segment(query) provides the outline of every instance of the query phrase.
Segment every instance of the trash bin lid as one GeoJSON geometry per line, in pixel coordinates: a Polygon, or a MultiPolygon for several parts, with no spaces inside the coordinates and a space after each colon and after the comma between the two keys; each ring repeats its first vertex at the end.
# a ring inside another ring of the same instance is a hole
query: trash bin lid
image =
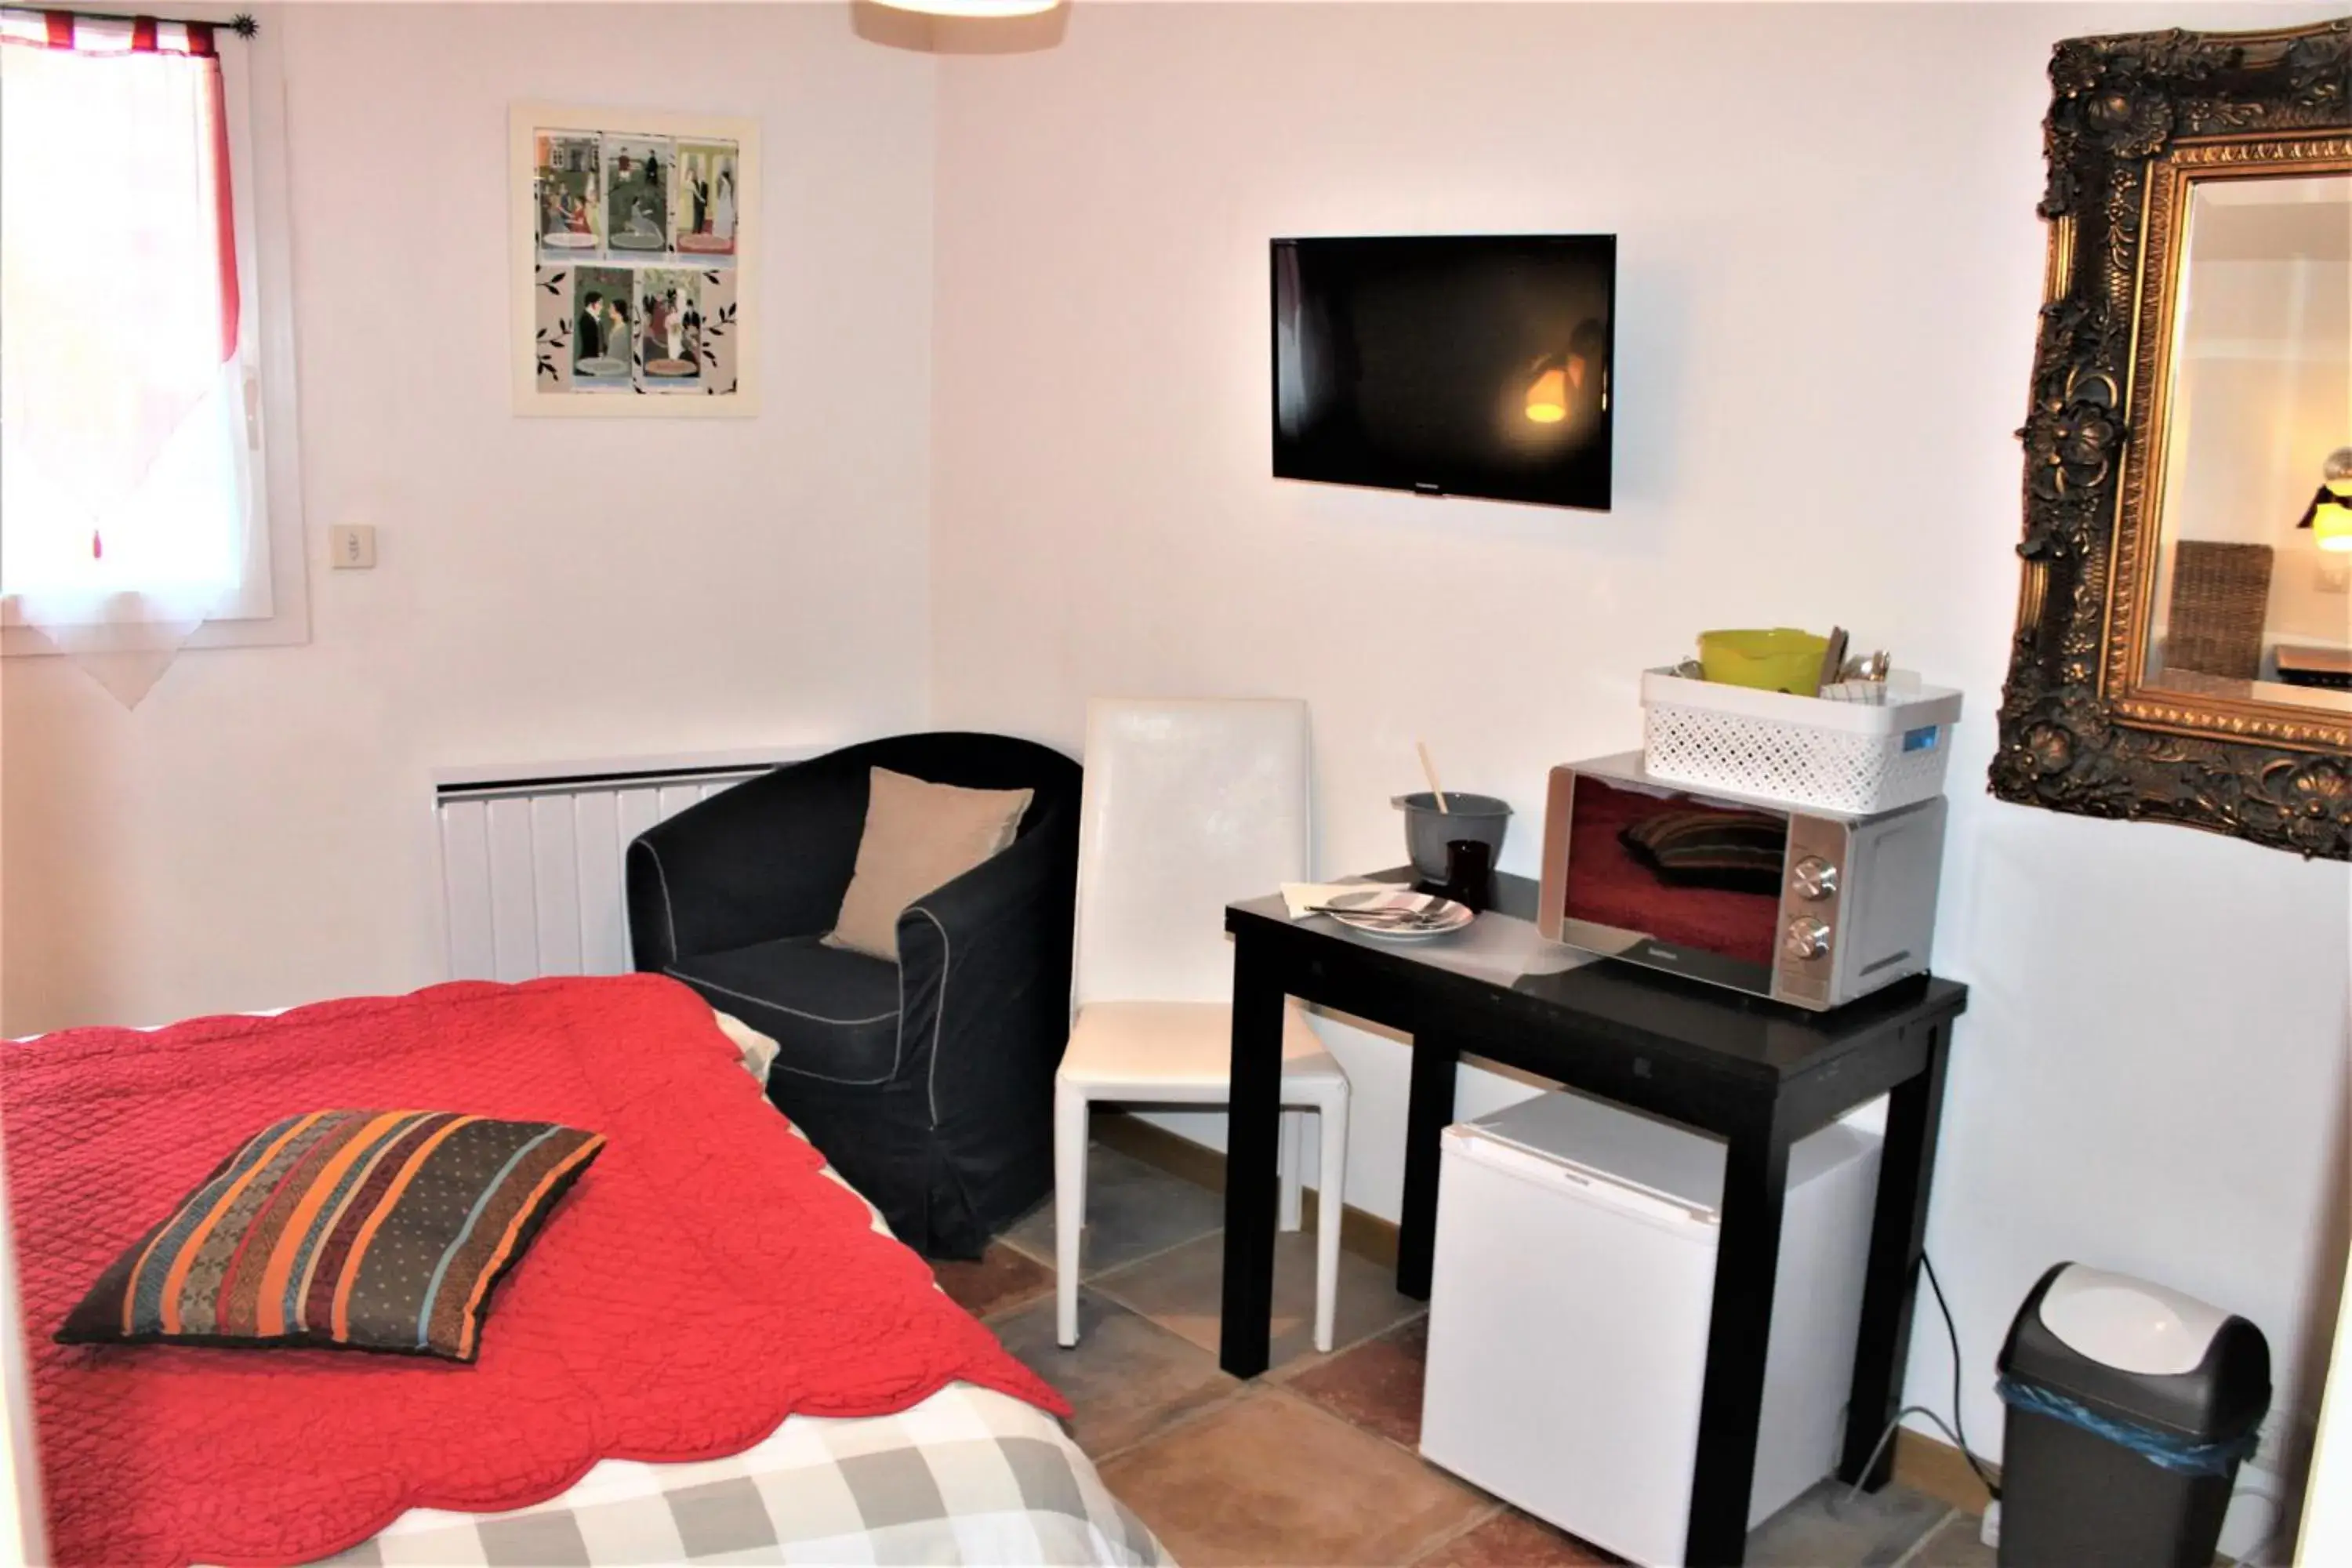
{"type": "Polygon", "coordinates": [[[2004,1381],[2068,1400],[2106,1419],[2191,1444],[2234,1438],[2257,1428],[2270,1404],[2268,1344],[2255,1324],[2152,1282],[2064,1262],[2048,1269],[2020,1307],[1997,1363],[2004,1381]]]}
{"type": "Polygon", "coordinates": [[[2075,1264],[2063,1268],[2043,1295],[2039,1310],[2042,1321],[2060,1341],[2077,1352],[2117,1370],[2150,1374],[2176,1374],[2192,1372],[2202,1363],[2212,1340],[2231,1315],[2206,1302],[2148,1281],[2075,1264]]]}

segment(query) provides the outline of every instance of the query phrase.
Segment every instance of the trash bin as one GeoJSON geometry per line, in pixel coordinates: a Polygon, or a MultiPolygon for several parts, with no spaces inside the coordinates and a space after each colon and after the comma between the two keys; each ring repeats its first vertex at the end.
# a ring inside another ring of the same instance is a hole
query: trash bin
{"type": "Polygon", "coordinates": [[[2204,1567],[2211,1563],[2239,1465],[2252,1450],[2271,1397],[2267,1341],[2253,1324],[2195,1299],[2146,1281],[2068,1262],[2047,1271],[2020,1308],[2000,1358],[2000,1393],[2006,1405],[1999,1561],[2002,1568],[2204,1567]]]}

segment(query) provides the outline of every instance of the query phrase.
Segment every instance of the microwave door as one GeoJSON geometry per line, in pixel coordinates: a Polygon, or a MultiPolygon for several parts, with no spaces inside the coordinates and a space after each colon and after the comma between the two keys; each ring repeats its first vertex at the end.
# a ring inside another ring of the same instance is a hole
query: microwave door
{"type": "Polygon", "coordinates": [[[1627,787],[1585,773],[1575,778],[1566,845],[1561,846],[1561,940],[1593,952],[1760,995],[1770,995],[1789,834],[1786,816],[1716,804],[1679,791],[1627,787]]]}

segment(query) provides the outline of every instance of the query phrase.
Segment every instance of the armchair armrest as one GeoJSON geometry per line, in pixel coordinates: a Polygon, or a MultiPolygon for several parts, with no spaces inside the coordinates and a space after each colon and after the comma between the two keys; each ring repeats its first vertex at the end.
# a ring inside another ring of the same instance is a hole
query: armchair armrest
{"type": "Polygon", "coordinates": [[[824,758],[781,768],[714,795],[638,836],[625,854],[626,902],[634,960],[638,970],[663,971],[680,959],[831,929],[852,874],[864,824],[867,779],[865,766],[842,767],[824,758]]]}
{"type": "Polygon", "coordinates": [[[910,1045],[900,1072],[926,1078],[935,1126],[964,1115],[987,1118],[1001,1100],[1043,1092],[1050,1104],[1050,1079],[1067,1036],[1076,854],[1075,805],[1062,802],[1045,813],[1008,849],[908,905],[898,922],[903,987],[902,1027],[910,1045]]]}

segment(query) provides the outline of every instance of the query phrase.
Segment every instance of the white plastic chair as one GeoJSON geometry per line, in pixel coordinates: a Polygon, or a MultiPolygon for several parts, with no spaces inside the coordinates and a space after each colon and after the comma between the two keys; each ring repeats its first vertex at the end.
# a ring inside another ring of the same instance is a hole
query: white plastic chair
{"type": "MultiPolygon", "coordinates": [[[[1146,700],[1098,699],[1089,704],[1081,813],[1072,1035],[1055,1079],[1057,1339],[1066,1347],[1078,1342],[1077,1307],[1090,1106],[1095,1100],[1218,1105],[1229,1102],[1232,959],[1222,920],[1224,904],[1307,877],[1310,841],[1307,710],[1298,700],[1146,700]]],[[[1333,1342],[1349,1083],[1314,1034],[1298,1002],[1286,1013],[1282,1104],[1318,1111],[1321,1131],[1315,1347],[1328,1352],[1333,1342]]],[[[1304,1115],[1286,1109],[1279,1218],[1284,1229],[1300,1227],[1304,1115]]]]}

